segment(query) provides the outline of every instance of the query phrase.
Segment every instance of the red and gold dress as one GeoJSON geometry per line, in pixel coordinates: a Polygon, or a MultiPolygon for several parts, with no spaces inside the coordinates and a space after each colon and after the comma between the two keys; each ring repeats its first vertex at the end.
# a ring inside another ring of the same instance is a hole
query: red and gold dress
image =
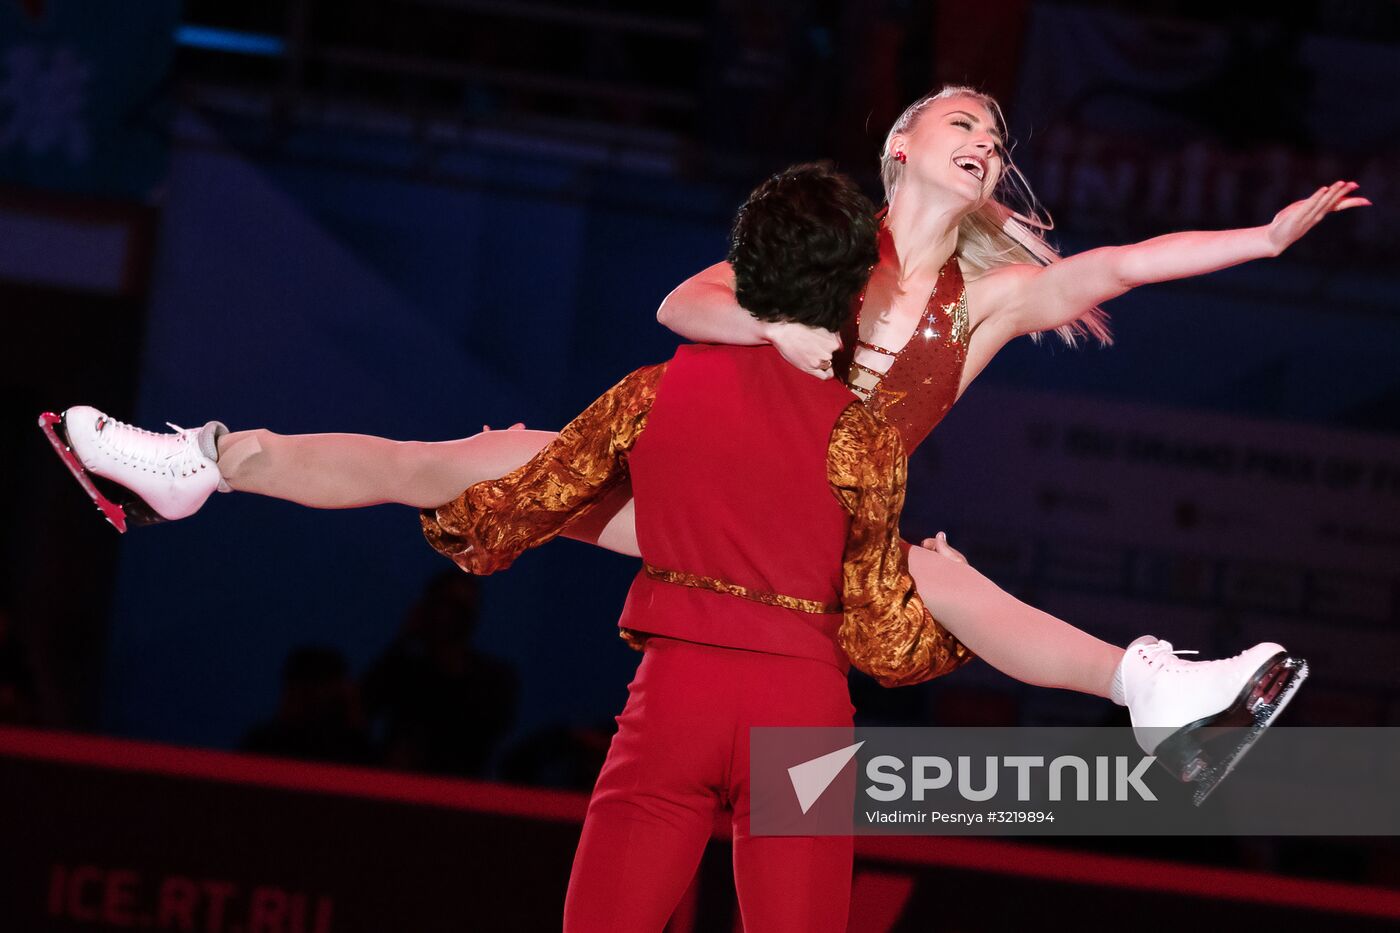
{"type": "Polygon", "coordinates": [[[834,358],[835,372],[865,404],[867,409],[898,430],[909,455],[943,418],[955,402],[967,354],[969,327],[965,284],[955,255],[943,266],[916,330],[902,349],[894,351],[859,340],[859,323],[865,293],[858,299],[857,308],[842,331],[843,347],[834,358]],[[861,364],[853,359],[857,347],[893,359],[885,373],[861,364]]]}

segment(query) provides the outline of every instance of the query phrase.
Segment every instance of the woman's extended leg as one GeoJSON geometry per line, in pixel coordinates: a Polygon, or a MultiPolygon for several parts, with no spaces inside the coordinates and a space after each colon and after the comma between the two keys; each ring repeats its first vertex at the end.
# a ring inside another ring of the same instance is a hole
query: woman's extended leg
{"type": "MultiPolygon", "coordinates": [[[[395,441],[367,435],[341,434],[281,435],[262,429],[224,434],[217,441],[219,471],[224,482],[234,490],[278,498],[315,508],[354,508],[391,502],[426,509],[448,502],[472,484],[505,475],[529,460],[558,435],[553,432],[525,430],[490,431],[458,440],[439,442],[395,441]]],[[[630,496],[619,496],[599,505],[586,521],[571,526],[563,534],[624,554],[639,557],[630,496]]]]}
{"type": "Polygon", "coordinates": [[[1128,708],[1138,745],[1181,780],[1195,782],[1194,801],[1199,805],[1291,699],[1308,675],[1307,662],[1288,656],[1281,644],[1262,642],[1230,658],[1204,661],[1179,660],[1170,643],[1146,636],[1133,641],[1124,651],[1011,597],[964,562],[917,546],[910,551],[910,570],[928,611],[966,646],[1002,672],[1032,685],[1065,688],[1109,698],[1128,708]],[[1203,737],[1212,731],[1216,740],[1228,733],[1228,741],[1207,744],[1203,737]],[[1248,723],[1250,728],[1214,729],[1248,723]]]}
{"type": "Polygon", "coordinates": [[[1111,696],[1113,680],[1124,651],[1013,597],[969,565],[916,546],[910,550],[909,565],[919,593],[930,613],[975,654],[1006,675],[1032,685],[1069,689],[1106,698],[1111,696]]]}
{"type": "MultiPolygon", "coordinates": [[[[557,436],[554,432],[520,430],[490,431],[468,438],[443,442],[401,442],[368,435],[346,434],[281,435],[262,429],[229,433],[219,421],[163,434],[137,428],[89,406],[73,406],[60,417],[47,412],[39,421],[58,454],[107,519],[123,532],[129,519],[137,524],[182,519],[198,511],[216,487],[278,498],[315,508],[355,508],[392,502],[425,509],[441,506],[475,483],[501,477],[524,464],[557,436]],[[123,491],[112,500],[91,482],[90,475],[115,484],[123,491]]],[[[564,534],[624,554],[638,556],[629,487],[620,487],[565,529],[564,534]]]]}
{"type": "Polygon", "coordinates": [[[234,490],[278,498],[315,508],[354,508],[391,502],[426,509],[448,502],[474,483],[502,476],[526,462],[557,436],[554,432],[524,430],[492,431],[453,441],[435,442],[395,441],[374,436],[354,434],[282,435],[262,429],[227,433],[218,439],[218,467],[224,482],[234,490]]]}

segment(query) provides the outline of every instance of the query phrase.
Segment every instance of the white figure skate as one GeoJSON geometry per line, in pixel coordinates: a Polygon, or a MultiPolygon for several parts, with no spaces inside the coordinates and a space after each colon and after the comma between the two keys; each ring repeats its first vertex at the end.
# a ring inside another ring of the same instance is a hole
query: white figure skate
{"type": "Polygon", "coordinates": [[[162,434],[146,431],[116,420],[89,406],[74,406],[59,416],[48,411],[39,417],[39,425],[61,459],[104,516],[119,532],[125,532],[129,524],[142,525],[187,517],[197,511],[222,481],[215,461],[201,449],[202,434],[206,449],[213,451],[214,432],[223,426],[214,421],[199,429],[183,429],[171,424],[174,433],[162,434]]]}
{"type": "Polygon", "coordinates": [[[1130,644],[1120,665],[1123,693],[1139,745],[1177,778],[1197,785],[1192,799],[1199,806],[1229,773],[1291,699],[1308,674],[1306,661],[1290,657],[1278,643],[1261,643],[1232,658],[1201,662],[1181,660],[1174,650],[1170,643],[1146,635],[1130,644]]]}

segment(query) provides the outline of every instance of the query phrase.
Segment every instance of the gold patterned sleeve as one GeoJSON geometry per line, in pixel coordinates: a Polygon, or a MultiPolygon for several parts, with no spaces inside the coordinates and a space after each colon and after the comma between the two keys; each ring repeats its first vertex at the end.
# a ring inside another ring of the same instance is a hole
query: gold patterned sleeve
{"type": "Polygon", "coordinates": [[[843,620],[838,637],[853,665],[887,687],[915,684],[948,673],[970,660],[973,654],[929,614],[918,595],[899,536],[899,519],[905,493],[907,463],[899,431],[877,419],[857,403],[844,411],[833,432],[829,446],[828,477],[835,495],[852,517],[844,558],[843,620]]]}
{"type": "Polygon", "coordinates": [[[562,430],[557,438],[530,461],[504,477],[475,484],[448,504],[419,513],[423,532],[432,547],[470,573],[485,575],[507,568],[523,551],[551,540],[575,517],[583,514],[628,476],[626,457],[645,425],[665,363],[634,371],[588,407],[562,430]]]}

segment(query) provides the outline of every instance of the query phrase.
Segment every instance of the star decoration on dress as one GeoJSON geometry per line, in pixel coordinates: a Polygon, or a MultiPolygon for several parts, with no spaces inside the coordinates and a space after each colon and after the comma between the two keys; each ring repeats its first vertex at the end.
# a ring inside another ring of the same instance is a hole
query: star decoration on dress
{"type": "Polygon", "coordinates": [[[874,388],[869,406],[877,411],[885,410],[901,402],[909,393],[905,391],[894,390],[885,388],[883,382],[874,388]]]}

